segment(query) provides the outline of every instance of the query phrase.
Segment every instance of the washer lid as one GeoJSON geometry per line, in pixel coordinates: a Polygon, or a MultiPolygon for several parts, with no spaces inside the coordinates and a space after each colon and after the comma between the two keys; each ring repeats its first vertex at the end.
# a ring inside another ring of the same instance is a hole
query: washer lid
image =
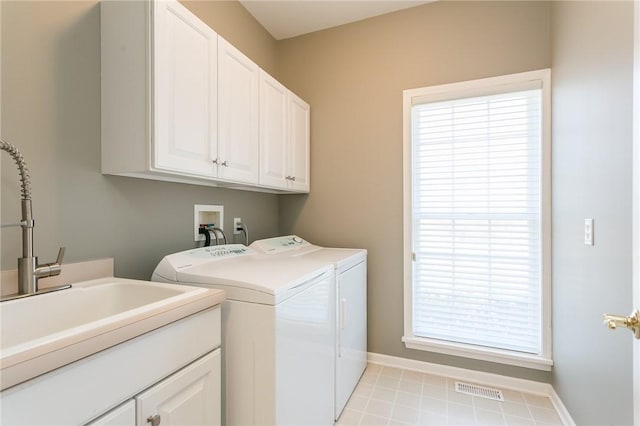
{"type": "Polygon", "coordinates": [[[175,282],[203,286],[210,286],[225,289],[228,299],[271,304],[276,304],[314,284],[319,279],[330,276],[333,269],[328,263],[311,260],[301,260],[260,254],[242,245],[224,245],[226,246],[205,247],[186,251],[166,256],[156,269],[155,274],[175,282]],[[223,253],[219,255],[211,253],[211,249],[215,249],[223,253]]]}
{"type": "Polygon", "coordinates": [[[207,263],[245,256],[254,255],[258,252],[240,244],[230,244],[226,245],[204,247],[187,250],[165,256],[157,266],[153,274],[172,282],[178,282],[178,271],[207,263]]]}

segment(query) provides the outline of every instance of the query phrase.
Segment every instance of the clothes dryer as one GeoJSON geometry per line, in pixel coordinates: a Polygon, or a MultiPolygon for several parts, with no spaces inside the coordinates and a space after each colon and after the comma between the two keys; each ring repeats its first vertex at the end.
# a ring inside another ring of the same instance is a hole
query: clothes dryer
{"type": "Polygon", "coordinates": [[[367,365],[367,250],[361,249],[327,248],[314,245],[295,235],[291,235],[255,241],[249,246],[257,251],[273,258],[288,258],[292,261],[306,262],[313,261],[330,265],[335,269],[336,291],[336,304],[335,399],[334,415],[337,420],[354,390],[367,365]]]}
{"type": "Polygon", "coordinates": [[[166,256],[155,269],[152,279],[156,281],[225,289],[226,299],[222,307],[223,425],[332,425],[334,418],[334,376],[326,373],[335,370],[335,289],[334,270],[330,265],[312,261],[293,261],[287,258],[276,259],[239,244],[226,245],[193,249],[166,256]]]}

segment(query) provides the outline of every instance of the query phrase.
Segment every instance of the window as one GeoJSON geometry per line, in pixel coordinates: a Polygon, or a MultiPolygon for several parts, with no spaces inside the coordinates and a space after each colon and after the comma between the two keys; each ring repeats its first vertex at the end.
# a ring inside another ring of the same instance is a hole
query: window
{"type": "Polygon", "coordinates": [[[550,297],[550,214],[549,69],[467,82],[404,91],[405,203],[404,229],[405,263],[405,331],[403,340],[408,347],[546,370],[551,368],[550,297]]]}

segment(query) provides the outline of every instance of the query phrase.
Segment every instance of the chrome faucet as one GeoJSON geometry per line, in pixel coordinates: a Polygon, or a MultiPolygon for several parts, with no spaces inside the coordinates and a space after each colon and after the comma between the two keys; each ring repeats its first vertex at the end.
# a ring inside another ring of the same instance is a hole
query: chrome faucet
{"type": "MultiPolygon", "coordinates": [[[[24,159],[16,147],[10,143],[0,140],[0,149],[8,152],[16,163],[19,171],[21,183],[21,195],[22,221],[15,226],[22,226],[22,257],[18,259],[18,297],[35,294],[39,292],[38,285],[38,279],[58,275],[62,272],[62,261],[65,251],[65,247],[60,248],[57,259],[55,262],[38,265],[37,258],[33,253],[33,234],[34,222],[32,214],[31,193],[31,189],[29,175],[24,159]]],[[[45,290],[50,291],[71,287],[66,285],[45,290]]],[[[16,296],[9,296],[10,299],[16,296]]]]}

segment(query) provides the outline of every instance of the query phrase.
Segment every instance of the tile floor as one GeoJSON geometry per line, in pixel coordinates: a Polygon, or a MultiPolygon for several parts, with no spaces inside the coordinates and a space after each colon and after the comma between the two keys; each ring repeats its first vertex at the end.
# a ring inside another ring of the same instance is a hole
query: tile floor
{"type": "Polygon", "coordinates": [[[341,426],[416,425],[427,425],[442,426],[447,425],[540,426],[563,425],[549,398],[525,393],[503,390],[504,402],[500,402],[459,393],[454,390],[454,380],[441,376],[430,375],[412,371],[369,364],[364,374],[336,424],[341,426]]]}

